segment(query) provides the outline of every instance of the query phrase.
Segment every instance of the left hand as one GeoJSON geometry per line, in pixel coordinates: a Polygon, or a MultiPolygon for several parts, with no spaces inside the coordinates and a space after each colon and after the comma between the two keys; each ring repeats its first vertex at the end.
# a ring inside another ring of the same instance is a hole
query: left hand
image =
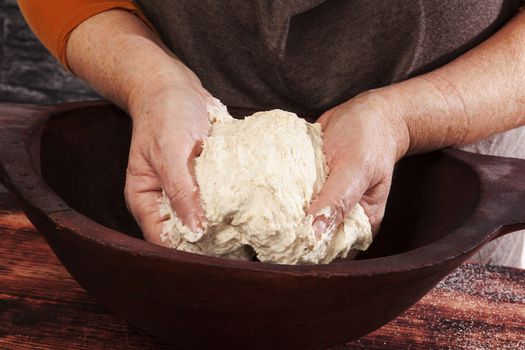
{"type": "Polygon", "coordinates": [[[410,140],[407,127],[402,118],[389,110],[387,101],[372,92],[367,92],[327,111],[317,121],[322,125],[325,155],[329,170],[328,178],[317,198],[313,200],[307,214],[314,215],[314,230],[318,236],[329,227],[337,227],[357,203],[361,204],[370,220],[372,231],[376,233],[383,217],[392,179],[392,175],[395,163],[407,152],[410,140]],[[327,219],[318,213],[325,207],[331,208],[332,216],[327,219]]]}

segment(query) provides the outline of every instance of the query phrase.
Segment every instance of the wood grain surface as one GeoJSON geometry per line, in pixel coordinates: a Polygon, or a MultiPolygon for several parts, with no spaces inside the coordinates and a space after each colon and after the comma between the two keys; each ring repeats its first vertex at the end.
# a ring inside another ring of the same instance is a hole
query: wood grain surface
{"type": "MultiPolygon", "coordinates": [[[[0,349],[175,349],[169,345],[161,343],[103,308],[74,281],[56,258],[41,236],[18,209],[10,196],[4,189],[0,188],[0,306],[0,349]]],[[[513,349],[525,349],[525,270],[468,264],[463,266],[450,275],[417,304],[393,321],[372,333],[339,349],[513,349]]]]}

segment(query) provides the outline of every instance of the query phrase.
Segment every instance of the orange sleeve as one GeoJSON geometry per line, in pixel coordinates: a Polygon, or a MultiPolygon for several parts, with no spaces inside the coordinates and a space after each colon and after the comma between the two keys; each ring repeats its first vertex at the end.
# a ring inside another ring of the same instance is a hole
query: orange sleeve
{"type": "Polygon", "coordinates": [[[61,63],[67,67],[66,52],[66,45],[69,38],[70,34],[77,26],[90,17],[102,12],[112,9],[125,9],[135,14],[139,17],[154,31],[154,29],[138,6],[132,0],[115,0],[111,1],[101,0],[18,0],[18,4],[28,24],[33,31],[44,45],[61,63]]]}

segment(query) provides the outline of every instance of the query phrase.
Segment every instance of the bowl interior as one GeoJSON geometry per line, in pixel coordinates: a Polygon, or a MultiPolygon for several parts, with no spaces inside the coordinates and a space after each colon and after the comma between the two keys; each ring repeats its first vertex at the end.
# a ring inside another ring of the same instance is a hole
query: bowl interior
{"type": "MultiPolygon", "coordinates": [[[[142,238],[139,227],[126,208],[123,192],[132,125],[127,115],[115,107],[107,105],[97,105],[55,114],[43,126],[41,139],[40,158],[42,176],[52,189],[74,209],[101,224],[133,237],[142,238]]],[[[466,165],[442,152],[412,157],[402,160],[396,167],[393,178],[393,183],[384,219],[380,230],[369,250],[360,254],[357,259],[366,259],[403,253],[433,243],[449,233],[467,218],[477,203],[479,183],[476,173],[466,165]]],[[[246,110],[231,110],[232,114],[245,115],[246,110]]]]}

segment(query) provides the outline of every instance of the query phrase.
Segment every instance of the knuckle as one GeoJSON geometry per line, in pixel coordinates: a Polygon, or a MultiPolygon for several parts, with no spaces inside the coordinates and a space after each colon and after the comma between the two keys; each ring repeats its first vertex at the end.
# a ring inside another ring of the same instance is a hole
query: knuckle
{"type": "Polygon", "coordinates": [[[164,187],[164,189],[172,205],[178,203],[186,201],[190,196],[191,198],[191,192],[176,182],[173,182],[164,187]]]}
{"type": "Polygon", "coordinates": [[[377,210],[379,211],[375,211],[370,218],[371,223],[372,223],[375,225],[379,225],[381,222],[384,216],[384,213],[385,212],[377,210]]]}
{"type": "Polygon", "coordinates": [[[133,182],[131,172],[130,174],[129,169],[126,173],[125,185],[124,186],[124,195],[126,200],[126,204],[129,201],[132,196],[133,192],[133,182]]]}
{"type": "Polygon", "coordinates": [[[361,203],[365,211],[365,214],[368,216],[373,232],[377,232],[378,231],[384,216],[385,210],[385,209],[384,205],[368,205],[365,203],[361,203]]]}
{"type": "Polygon", "coordinates": [[[128,211],[132,214],[134,218],[138,220],[138,213],[134,204],[135,200],[134,197],[128,194],[127,196],[125,193],[125,204],[128,211]]]}
{"type": "Polygon", "coordinates": [[[128,202],[132,196],[132,192],[129,183],[129,181],[126,181],[124,188],[124,195],[126,202],[128,202]]]}

